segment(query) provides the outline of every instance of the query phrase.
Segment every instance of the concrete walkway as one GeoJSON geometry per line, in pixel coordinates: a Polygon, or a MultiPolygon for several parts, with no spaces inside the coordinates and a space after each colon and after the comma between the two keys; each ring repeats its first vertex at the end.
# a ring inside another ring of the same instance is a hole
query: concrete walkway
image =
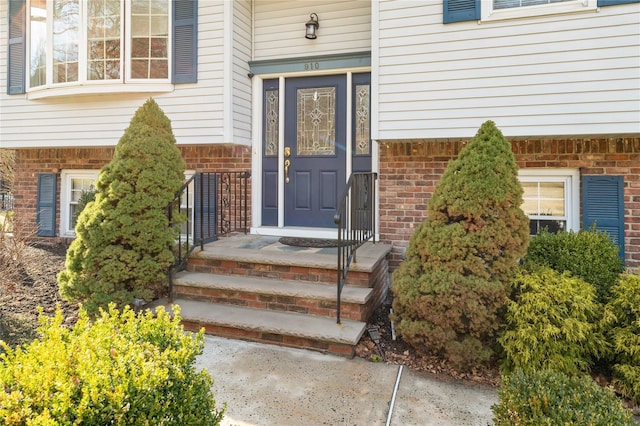
{"type": "Polygon", "coordinates": [[[491,406],[499,401],[496,390],[478,386],[467,386],[456,383],[443,382],[395,365],[369,362],[359,358],[349,359],[302,350],[205,336],[205,349],[197,361],[197,368],[206,368],[215,380],[213,391],[218,404],[227,403],[227,410],[223,425],[364,425],[456,425],[491,425],[491,406]],[[389,416],[392,399],[394,408],[389,416]]]}

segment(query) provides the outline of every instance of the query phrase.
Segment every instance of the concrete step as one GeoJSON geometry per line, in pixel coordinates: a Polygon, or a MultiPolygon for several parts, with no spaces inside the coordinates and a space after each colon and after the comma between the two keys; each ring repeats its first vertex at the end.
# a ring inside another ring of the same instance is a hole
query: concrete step
{"type": "MultiPolygon", "coordinates": [[[[260,309],[294,312],[336,318],[336,285],[299,281],[247,276],[236,276],[184,271],[174,275],[174,297],[213,303],[230,304],[260,309]]],[[[346,286],[341,293],[341,317],[364,322],[373,309],[373,289],[357,287],[346,286]]]]}
{"type": "MultiPolygon", "coordinates": [[[[234,275],[255,276],[288,280],[316,282],[331,284],[335,284],[337,280],[337,248],[305,248],[288,246],[279,243],[277,237],[269,237],[250,235],[241,235],[207,244],[202,251],[195,252],[189,259],[187,270],[194,272],[234,275]]],[[[390,244],[368,242],[358,249],[356,261],[351,264],[346,282],[346,286],[373,287],[387,271],[387,263],[381,262],[391,250],[390,244]]]]}
{"type": "Polygon", "coordinates": [[[204,327],[206,333],[225,337],[308,349],[350,357],[354,356],[354,349],[365,330],[367,323],[345,319],[338,325],[334,319],[304,314],[254,309],[245,307],[210,303],[176,298],[172,304],[165,299],[155,302],[150,308],[154,309],[158,306],[163,306],[170,312],[173,305],[180,305],[182,322],[186,330],[197,331],[204,327]]]}

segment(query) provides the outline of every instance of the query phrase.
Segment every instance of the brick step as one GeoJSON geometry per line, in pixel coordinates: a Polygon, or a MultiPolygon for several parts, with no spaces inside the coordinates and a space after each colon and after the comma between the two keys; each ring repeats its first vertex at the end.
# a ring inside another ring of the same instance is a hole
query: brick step
{"type": "Polygon", "coordinates": [[[218,304],[182,299],[175,299],[172,305],[166,299],[155,302],[151,308],[163,305],[169,312],[174,304],[180,305],[182,322],[186,330],[197,332],[203,327],[207,333],[223,337],[315,350],[353,358],[355,347],[366,329],[366,323],[345,319],[339,324],[333,319],[304,314],[254,309],[246,307],[218,304]]]}
{"type": "MultiPolygon", "coordinates": [[[[336,286],[303,281],[285,280],[261,277],[225,275],[183,271],[174,276],[174,297],[213,303],[228,304],[258,309],[292,312],[336,318],[336,286]]],[[[341,295],[341,317],[358,321],[365,321],[374,309],[373,289],[357,287],[345,286],[341,295]]]]}
{"type": "MultiPolygon", "coordinates": [[[[305,281],[335,285],[337,280],[337,252],[335,248],[321,249],[302,249],[279,244],[276,239],[267,237],[239,236],[233,238],[220,240],[205,246],[204,250],[192,254],[188,261],[187,270],[192,272],[272,278],[283,280],[305,281]]],[[[388,271],[387,263],[381,261],[391,249],[391,245],[367,243],[358,250],[356,261],[350,267],[346,282],[346,286],[374,287],[388,271]]]]}

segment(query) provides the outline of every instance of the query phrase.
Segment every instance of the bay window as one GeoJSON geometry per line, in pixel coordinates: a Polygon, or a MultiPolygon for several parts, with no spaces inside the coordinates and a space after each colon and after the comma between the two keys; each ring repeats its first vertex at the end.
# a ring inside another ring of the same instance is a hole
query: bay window
{"type": "MultiPolygon", "coordinates": [[[[9,0],[9,54],[7,64],[7,94],[31,93],[34,98],[44,96],[72,95],[83,91],[89,93],[105,93],[100,87],[109,87],[113,91],[162,91],[161,84],[197,83],[197,0],[9,0]]],[[[165,90],[171,90],[170,86],[164,86],[165,90]]]]}
{"type": "Polygon", "coordinates": [[[170,49],[169,0],[30,0],[29,31],[30,36],[28,80],[30,89],[69,83],[120,82],[139,80],[169,81],[170,49]]]}

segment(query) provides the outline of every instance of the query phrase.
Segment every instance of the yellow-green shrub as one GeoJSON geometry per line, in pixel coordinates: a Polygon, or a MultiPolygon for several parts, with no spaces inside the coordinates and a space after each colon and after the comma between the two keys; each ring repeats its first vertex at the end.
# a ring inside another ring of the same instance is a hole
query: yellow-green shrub
{"type": "Polygon", "coordinates": [[[613,345],[614,361],[613,369],[614,381],[623,395],[640,404],[640,275],[633,275],[627,274],[622,276],[619,282],[612,290],[613,298],[607,306],[607,312],[613,315],[614,320],[609,329],[609,336],[613,345]]]}
{"type": "Polygon", "coordinates": [[[626,426],[634,426],[630,413],[625,409],[610,390],[599,387],[589,376],[571,377],[556,371],[546,370],[525,372],[518,370],[512,374],[503,377],[499,395],[499,403],[493,406],[494,422],[495,426],[508,426],[531,425],[541,426],[570,425],[609,426],[613,425],[626,426]]]}
{"type": "Polygon", "coordinates": [[[567,273],[561,274],[551,269],[544,267],[530,273],[523,271],[515,278],[512,299],[508,304],[505,319],[505,328],[498,340],[503,349],[505,356],[502,365],[505,372],[520,368],[526,371],[542,369],[551,369],[568,374],[574,374],[588,371],[593,359],[602,355],[607,345],[606,340],[600,331],[599,321],[602,315],[602,307],[597,303],[594,288],[580,278],[572,277],[567,273]]]}
{"type": "Polygon", "coordinates": [[[203,350],[203,332],[193,335],[185,334],[181,325],[179,307],[175,306],[173,319],[164,310],[159,309],[155,318],[149,311],[137,315],[127,307],[120,313],[112,304],[107,312],[101,311],[93,324],[82,309],[78,321],[71,331],[63,326],[60,309],[54,318],[41,317],[41,338],[22,348],[12,349],[4,344],[5,354],[0,355],[0,425],[70,425],[74,424],[91,425],[215,425],[220,423],[224,409],[218,410],[210,389],[213,382],[207,371],[196,371],[194,366],[195,358],[203,350]]]}

